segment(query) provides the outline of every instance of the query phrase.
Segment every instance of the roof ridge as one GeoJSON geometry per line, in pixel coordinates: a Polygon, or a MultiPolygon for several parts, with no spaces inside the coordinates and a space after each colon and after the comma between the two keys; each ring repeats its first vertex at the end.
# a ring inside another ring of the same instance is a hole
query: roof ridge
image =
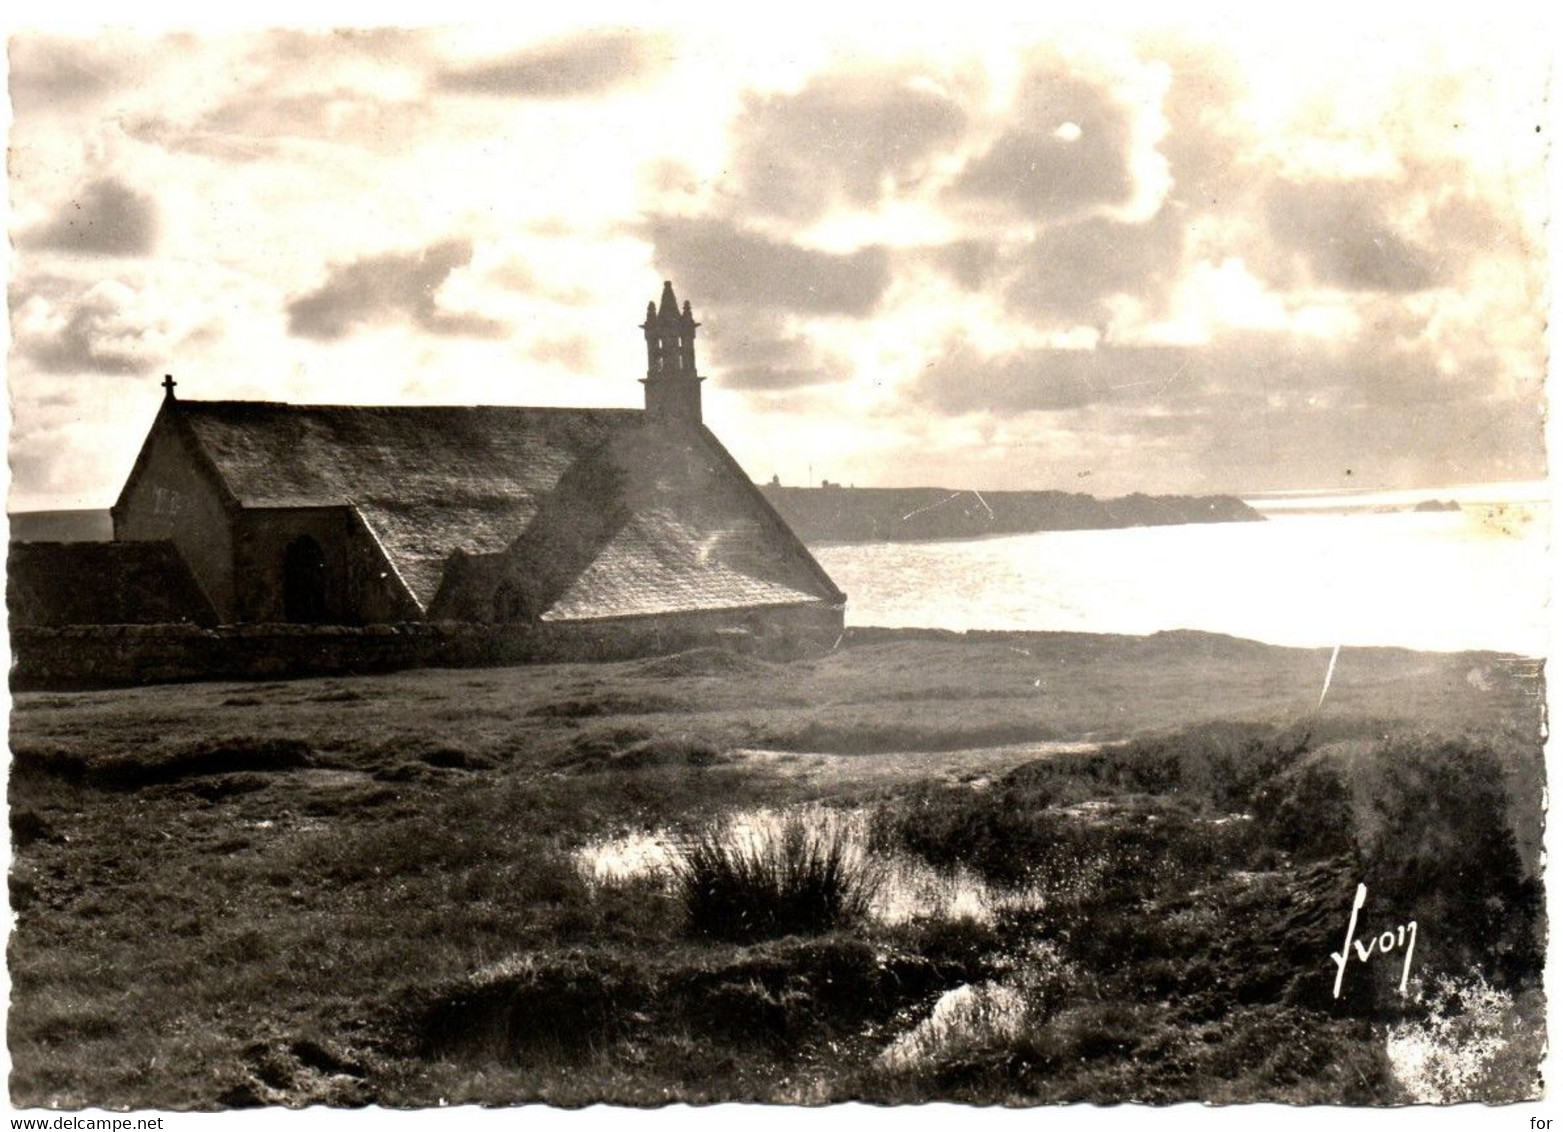
{"type": "Polygon", "coordinates": [[[175,402],[178,408],[190,408],[228,406],[262,407],[280,409],[323,410],[422,411],[433,410],[452,411],[499,410],[521,412],[559,413],[604,413],[644,415],[645,409],[622,406],[550,406],[479,404],[395,405],[352,403],[297,403],[280,401],[235,399],[201,400],[180,398],[175,402]]]}

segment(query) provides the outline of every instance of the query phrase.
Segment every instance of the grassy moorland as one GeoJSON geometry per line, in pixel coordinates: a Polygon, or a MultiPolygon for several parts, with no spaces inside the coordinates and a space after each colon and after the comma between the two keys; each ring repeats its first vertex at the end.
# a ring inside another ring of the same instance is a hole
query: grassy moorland
{"type": "Polygon", "coordinates": [[[1316,707],[1329,655],[1186,633],[1133,639],[1046,633],[978,638],[861,633],[834,650],[780,662],[707,650],[639,661],[16,696],[11,723],[11,1097],[17,1106],[205,1108],[232,1106],[716,1100],[1273,1100],[1369,1103],[1532,1096],[1541,1045],[1540,672],[1510,656],[1345,649],[1323,708],[1316,707]],[[1330,992],[1357,883],[1369,884],[1359,939],[1418,921],[1408,997],[1396,994],[1404,950],[1349,961],[1341,998],[1330,992]],[[614,872],[582,852],[635,837],[690,849],[614,872]],[[975,895],[887,913],[884,892],[911,875],[975,895]]]}

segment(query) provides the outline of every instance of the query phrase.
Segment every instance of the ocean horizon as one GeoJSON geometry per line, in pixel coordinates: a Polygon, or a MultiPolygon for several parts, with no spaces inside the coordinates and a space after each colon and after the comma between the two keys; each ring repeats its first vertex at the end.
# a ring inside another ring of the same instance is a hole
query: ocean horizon
{"type": "Polygon", "coordinates": [[[1268,498],[1253,504],[1266,515],[1266,522],[1043,532],[927,543],[817,545],[813,553],[848,596],[847,625],[990,630],[1052,630],[1144,635],[1167,630],[1201,630],[1293,647],[1383,646],[1435,651],[1489,650],[1545,656],[1548,640],[1550,506],[1531,492],[1494,493],[1488,484],[1452,488],[1308,497],[1311,506],[1291,507],[1268,498]],[[1425,497],[1460,502],[1460,510],[1421,512],[1406,510],[1425,497]]]}

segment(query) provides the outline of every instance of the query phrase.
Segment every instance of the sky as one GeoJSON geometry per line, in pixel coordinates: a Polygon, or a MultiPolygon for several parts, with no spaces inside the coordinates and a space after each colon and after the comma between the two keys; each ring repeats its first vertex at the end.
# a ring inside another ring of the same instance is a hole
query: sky
{"type": "Polygon", "coordinates": [[[639,406],[646,359],[639,321],[667,278],[699,318],[706,421],[756,480],[1067,490],[1101,494],[1414,487],[1542,477],[1548,36],[1516,19],[1246,24],[1233,20],[1080,22],[724,20],[574,26],[558,15],[499,27],[13,32],[9,40],[11,509],[105,507],[115,499],[173,373],[180,397],[325,403],[639,406]]]}

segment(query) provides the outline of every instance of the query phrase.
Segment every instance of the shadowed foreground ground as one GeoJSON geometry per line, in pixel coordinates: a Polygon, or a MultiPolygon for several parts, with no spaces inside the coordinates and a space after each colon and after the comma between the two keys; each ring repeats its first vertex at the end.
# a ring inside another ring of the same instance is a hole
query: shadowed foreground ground
{"type": "Polygon", "coordinates": [[[1139,638],[858,633],[834,651],[783,663],[708,650],[633,662],[16,696],[12,725],[11,1097],[17,1106],[202,1108],[266,1104],[779,1100],[1271,1100],[1367,1102],[1531,1096],[1540,1046],[1540,675],[1535,664],[1504,656],[1345,649],[1322,709],[1315,709],[1330,656],[1190,633],[1139,638]],[[935,907],[925,916],[848,918],[774,938],[692,929],[691,910],[662,871],[595,874],[578,851],[599,839],[653,833],[665,842],[731,813],[785,815],[805,805],[853,816],[865,873],[886,860],[979,887],[987,905],[935,907]],[[1346,995],[1332,999],[1333,964],[1357,882],[1370,884],[1362,934],[1419,920],[1411,999],[1395,995],[1399,957],[1350,962],[1346,995]]]}

